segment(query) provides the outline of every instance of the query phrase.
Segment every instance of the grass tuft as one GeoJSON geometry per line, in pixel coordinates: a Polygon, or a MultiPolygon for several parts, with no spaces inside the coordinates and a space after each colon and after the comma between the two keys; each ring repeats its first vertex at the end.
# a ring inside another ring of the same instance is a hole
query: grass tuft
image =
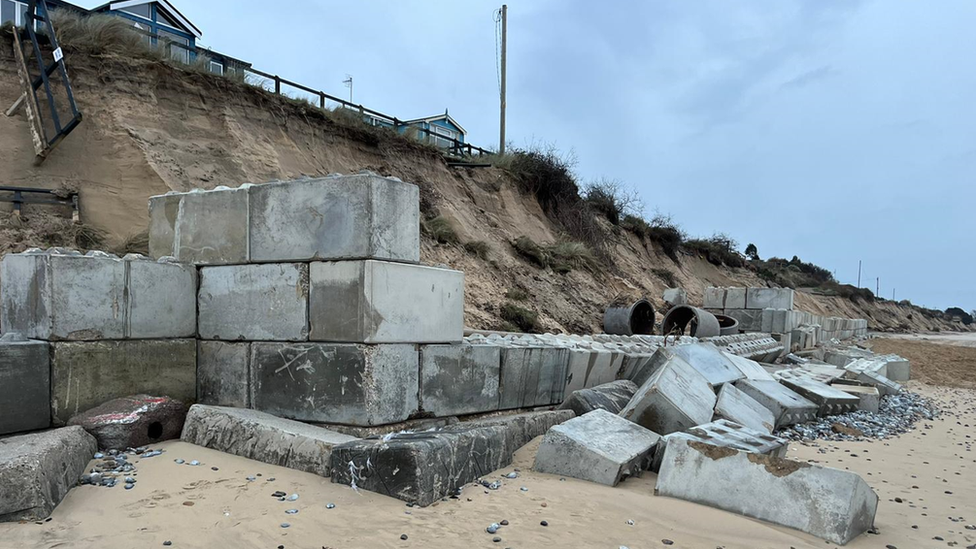
{"type": "Polygon", "coordinates": [[[469,253],[486,261],[489,258],[490,246],[486,241],[472,241],[464,244],[464,249],[469,253]]]}
{"type": "Polygon", "coordinates": [[[421,226],[424,233],[435,239],[440,243],[447,244],[454,244],[460,241],[450,221],[442,216],[439,216],[432,219],[423,221],[421,226]]]}
{"type": "Polygon", "coordinates": [[[501,318],[517,327],[521,331],[529,333],[537,333],[541,331],[538,322],[538,314],[535,312],[510,303],[504,303],[501,308],[501,318]]]}

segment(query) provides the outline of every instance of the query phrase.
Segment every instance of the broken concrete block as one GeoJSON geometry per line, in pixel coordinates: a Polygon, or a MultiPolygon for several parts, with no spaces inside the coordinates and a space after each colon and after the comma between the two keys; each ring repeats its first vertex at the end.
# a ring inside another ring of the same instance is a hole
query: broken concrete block
{"type": "Polygon", "coordinates": [[[196,404],[191,407],[187,415],[181,438],[185,442],[244,457],[265,463],[311,473],[326,477],[331,475],[331,451],[337,445],[357,440],[353,437],[303,423],[280,418],[258,411],[196,404]]]}
{"type": "Polygon", "coordinates": [[[762,432],[771,433],[775,426],[775,417],[771,411],[747,394],[731,384],[724,384],[720,390],[714,412],[716,418],[726,419],[748,428],[762,432]]]}
{"type": "Polygon", "coordinates": [[[880,391],[875,387],[868,387],[844,384],[835,384],[831,387],[858,398],[858,402],[857,409],[874,413],[879,412],[880,402],[880,391]]]}
{"type": "Polygon", "coordinates": [[[97,449],[95,439],[80,427],[67,427],[5,438],[0,443],[0,487],[0,522],[40,520],[49,516],[71,487],[75,486],[97,449]]]}
{"type": "Polygon", "coordinates": [[[746,304],[745,308],[752,309],[785,309],[792,310],[794,307],[794,290],[789,288],[748,288],[746,291],[746,304]]]}
{"type": "Polygon", "coordinates": [[[746,377],[728,357],[727,357],[715,346],[710,343],[700,343],[691,345],[681,345],[670,348],[674,354],[683,359],[705,377],[712,386],[716,388],[725,383],[729,383],[746,377]]]}
{"type": "Polygon", "coordinates": [[[232,341],[243,340],[298,341],[307,340],[309,332],[308,306],[309,276],[308,265],[295,263],[260,264],[206,267],[200,269],[200,284],[198,302],[198,329],[200,338],[232,341]]]}
{"type": "Polygon", "coordinates": [[[573,392],[559,408],[572,410],[578,417],[595,410],[605,410],[614,414],[619,414],[630,401],[636,393],[638,386],[629,380],[619,380],[589,388],[581,389],[573,392]]]}
{"type": "Polygon", "coordinates": [[[408,419],[402,422],[373,426],[357,426],[333,423],[309,423],[312,425],[357,438],[367,438],[387,435],[391,433],[398,433],[406,431],[415,432],[441,429],[450,426],[459,424],[459,419],[455,416],[448,417],[408,419]]]}
{"type": "Polygon", "coordinates": [[[844,545],[873,526],[879,498],[858,474],[802,462],[744,452],[696,441],[677,440],[668,442],[654,492],[658,495],[683,499],[800,530],[832,542],[844,545]]]}
{"type": "Polygon", "coordinates": [[[311,294],[309,306],[311,340],[366,343],[454,343],[463,340],[464,275],[461,271],[417,265],[367,260],[363,261],[317,262],[311,264],[311,294]]]}
{"type": "Polygon", "coordinates": [[[646,462],[661,436],[615,414],[602,409],[597,409],[550,429],[543,438],[536,456],[533,469],[539,472],[576,478],[611,486],[615,486],[627,476],[640,476],[646,466],[646,462]]]}
{"type": "Polygon", "coordinates": [[[612,366],[613,354],[595,345],[585,347],[569,348],[569,361],[567,367],[567,378],[565,390],[565,394],[570,394],[577,390],[602,384],[615,380],[616,372],[612,366]]]}
{"type": "Polygon", "coordinates": [[[192,339],[172,339],[168,340],[132,340],[52,343],[51,376],[51,401],[52,417],[55,424],[63,426],[72,416],[113,399],[137,393],[162,395],[186,402],[196,400],[196,341],[192,339]]]}
{"type": "Polygon", "coordinates": [[[419,203],[419,188],[413,184],[369,174],[362,174],[271,183],[251,187],[249,224],[250,262],[266,262],[373,258],[394,261],[419,262],[419,235],[420,218],[419,203]]]}
{"type": "Polygon", "coordinates": [[[564,397],[566,378],[566,370],[569,360],[569,349],[564,348],[529,346],[506,346],[501,348],[500,396],[499,409],[509,409],[560,404],[564,397]]]}
{"type": "Polygon", "coordinates": [[[254,342],[251,346],[251,404],[254,409],[296,420],[366,426],[404,421],[418,410],[419,372],[419,358],[416,346],[403,344],[371,345],[316,343],[288,343],[254,342]]]}
{"type": "Polygon", "coordinates": [[[452,345],[425,345],[420,347],[420,409],[436,416],[460,415],[494,411],[499,408],[499,386],[501,362],[501,348],[493,345],[474,345],[463,343],[452,345]]]}
{"type": "Polygon", "coordinates": [[[47,428],[51,426],[49,343],[42,341],[28,340],[19,334],[8,332],[0,339],[0,435],[47,428]]]}
{"type": "Polygon", "coordinates": [[[642,384],[631,401],[620,413],[621,416],[662,435],[684,430],[710,421],[716,401],[714,390],[705,377],[684,360],[674,353],[674,348],[660,348],[655,354],[655,359],[660,365],[656,372],[642,384]]]}
{"type": "Polygon", "coordinates": [[[658,473],[668,445],[674,440],[697,441],[702,442],[716,446],[775,457],[785,458],[788,450],[789,440],[775,436],[763,430],[754,430],[732,421],[721,419],[698,426],[683,432],[673,433],[662,438],[659,442],[651,462],[651,470],[658,473]]]}
{"type": "Polygon", "coordinates": [[[198,340],[197,361],[197,401],[202,404],[243,408],[250,408],[250,342],[233,342],[198,340]]]}
{"type": "Polygon", "coordinates": [[[208,191],[196,190],[184,193],[174,193],[150,197],[149,251],[152,257],[172,256],[182,263],[197,265],[216,265],[241,264],[249,262],[248,243],[248,184],[237,188],[220,187],[208,191]]]}
{"type": "Polygon", "coordinates": [[[775,428],[800,423],[816,419],[819,410],[819,406],[809,401],[776,381],[748,380],[741,380],[735,383],[735,387],[741,390],[771,411],[776,419],[775,428]]]}
{"type": "Polygon", "coordinates": [[[552,427],[573,418],[575,414],[570,410],[545,410],[516,414],[491,415],[486,417],[468,419],[458,424],[447,427],[448,430],[479,426],[503,426],[506,430],[506,438],[508,446],[516,450],[526,445],[535,438],[544,434],[552,427]]]}
{"type": "Polygon", "coordinates": [[[781,383],[793,391],[819,406],[818,416],[836,415],[856,410],[858,405],[859,399],[842,391],[835,389],[828,385],[811,379],[798,378],[794,379],[780,379],[781,383]]]}
{"type": "Polygon", "coordinates": [[[99,448],[106,450],[113,449],[123,451],[128,448],[135,448],[166,440],[179,438],[187,411],[187,406],[182,402],[166,397],[156,397],[142,394],[114,399],[74,416],[69,420],[68,425],[77,425],[96,438],[99,448]]]}
{"type": "Polygon", "coordinates": [[[135,339],[195,337],[197,317],[197,272],[193,265],[152,261],[147,259],[125,260],[127,271],[126,283],[128,312],[125,337],[135,339]]]}

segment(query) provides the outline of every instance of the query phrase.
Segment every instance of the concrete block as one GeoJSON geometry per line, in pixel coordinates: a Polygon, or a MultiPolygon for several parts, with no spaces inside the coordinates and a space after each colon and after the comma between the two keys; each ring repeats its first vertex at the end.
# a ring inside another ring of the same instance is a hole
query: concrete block
{"type": "Polygon", "coordinates": [[[722,351],[723,355],[734,365],[739,372],[741,372],[745,379],[768,380],[774,380],[773,376],[768,373],[758,362],[726,351],[722,351]]]}
{"type": "Polygon", "coordinates": [[[748,380],[737,381],[735,386],[771,411],[776,419],[775,428],[800,423],[816,419],[820,406],[809,401],[776,381],[748,380]]]}
{"type": "Polygon", "coordinates": [[[453,343],[462,341],[464,322],[464,276],[460,271],[431,267],[379,261],[340,261],[311,263],[311,295],[309,305],[311,328],[310,340],[318,341],[381,343],[453,343]]]}
{"type": "Polygon", "coordinates": [[[859,399],[842,391],[835,389],[828,385],[811,379],[799,378],[795,379],[781,379],[781,383],[803,397],[819,406],[818,416],[836,415],[856,410],[858,405],[859,399]]]}
{"type": "Polygon", "coordinates": [[[785,309],[792,310],[794,307],[794,290],[787,288],[748,288],[746,292],[746,308],[751,309],[785,309]]]}
{"type": "Polygon", "coordinates": [[[869,371],[863,371],[859,372],[851,372],[852,378],[875,387],[876,387],[882,396],[895,395],[901,392],[901,385],[875,372],[869,371]]]}
{"type": "Polygon", "coordinates": [[[124,261],[128,270],[126,282],[128,314],[125,337],[136,339],[195,337],[197,326],[197,272],[193,265],[161,262],[142,259],[124,261]]]}
{"type": "Polygon", "coordinates": [[[564,398],[566,375],[569,359],[569,350],[565,348],[543,347],[527,347],[507,346],[501,348],[500,396],[499,409],[509,409],[560,404],[564,398]]]}
{"type": "Polygon", "coordinates": [[[50,393],[50,369],[49,346],[47,342],[26,339],[18,334],[9,332],[0,339],[0,435],[11,433],[49,428],[51,424],[50,393]]]}
{"type": "Polygon", "coordinates": [[[593,347],[587,348],[570,348],[567,369],[567,378],[565,393],[570,394],[577,390],[609,382],[615,379],[616,371],[612,370],[611,363],[612,357],[611,352],[593,347]]]}
{"type": "Polygon", "coordinates": [[[711,385],[717,389],[721,385],[745,378],[745,374],[739,370],[733,362],[720,351],[718,347],[710,343],[699,343],[699,344],[675,346],[671,349],[675,355],[683,359],[705,377],[711,385]]]}
{"type": "Polygon", "coordinates": [[[72,417],[67,424],[79,426],[94,437],[101,449],[123,451],[128,448],[135,448],[167,440],[179,438],[182,431],[187,410],[187,405],[179,401],[166,397],[157,397],[146,395],[136,395],[111,400],[72,417]]]}
{"type": "Polygon", "coordinates": [[[843,368],[855,361],[859,359],[871,358],[875,355],[869,351],[852,348],[845,349],[825,349],[823,360],[827,363],[838,367],[843,368]]]}
{"type": "Polygon", "coordinates": [[[192,406],[187,414],[181,438],[185,442],[244,457],[265,463],[311,473],[326,477],[331,475],[331,452],[336,445],[356,441],[353,437],[303,423],[280,418],[254,410],[211,406],[197,404],[192,406]]]}
{"type": "Polygon", "coordinates": [[[75,486],[97,449],[95,439],[80,427],[67,427],[58,429],[4,438],[0,444],[0,494],[0,522],[41,520],[49,516],[71,487],[75,486]]]}
{"type": "Polygon", "coordinates": [[[779,458],[785,458],[788,450],[789,440],[775,436],[763,430],[754,430],[723,418],[712,422],[698,426],[683,432],[673,433],[662,438],[659,442],[654,454],[651,464],[651,470],[660,474],[660,468],[667,450],[667,446],[674,440],[695,441],[709,444],[714,446],[779,458]]]}
{"type": "Polygon", "coordinates": [[[763,331],[763,310],[759,309],[753,309],[738,308],[734,309],[726,309],[722,313],[737,320],[739,324],[739,330],[742,332],[758,332],[763,331]]]}
{"type": "Polygon", "coordinates": [[[155,258],[166,256],[175,257],[179,262],[197,265],[214,265],[243,264],[249,261],[248,244],[249,184],[237,188],[220,187],[209,191],[197,190],[185,193],[177,193],[151,197],[149,203],[150,214],[149,237],[150,254],[155,258]]]}
{"type": "Polygon", "coordinates": [[[731,287],[726,289],[725,309],[737,309],[742,310],[746,309],[746,300],[747,288],[731,287]]]}
{"type": "Polygon", "coordinates": [[[359,345],[353,344],[256,342],[251,344],[251,403],[254,409],[296,420],[366,426],[404,421],[418,410],[419,362],[417,347],[413,345],[359,345]]]}
{"type": "Polygon", "coordinates": [[[590,388],[581,389],[573,392],[559,408],[572,410],[578,417],[598,409],[605,410],[614,414],[619,414],[634,396],[638,388],[636,384],[628,380],[619,380],[590,388]]]}
{"type": "Polygon", "coordinates": [[[197,401],[202,404],[243,408],[250,408],[250,342],[231,342],[198,340],[197,361],[197,401]]]}
{"type": "Polygon", "coordinates": [[[744,392],[737,388],[732,384],[724,384],[720,390],[714,412],[715,418],[728,420],[753,430],[762,432],[771,433],[775,426],[775,417],[771,411],[744,392]]]}
{"type": "Polygon", "coordinates": [[[639,476],[646,466],[646,462],[661,436],[615,414],[602,409],[598,409],[551,428],[543,438],[536,456],[533,469],[539,472],[576,478],[611,486],[615,486],[627,476],[639,476]]]}
{"type": "Polygon", "coordinates": [[[419,262],[419,188],[412,184],[368,174],[298,180],[251,186],[249,224],[250,262],[268,262],[375,258],[394,261],[419,262]]]}
{"type": "Polygon", "coordinates": [[[500,426],[505,428],[507,445],[516,450],[524,446],[534,439],[546,433],[552,427],[575,417],[573,410],[543,410],[516,414],[492,415],[467,419],[456,425],[447,426],[447,430],[489,426],[500,426]]]}
{"type": "Polygon", "coordinates": [[[366,438],[408,431],[414,432],[434,430],[458,424],[460,419],[454,415],[449,417],[411,419],[401,422],[372,426],[360,426],[332,423],[323,423],[313,422],[309,424],[357,438],[366,438]]]}
{"type": "Polygon", "coordinates": [[[725,309],[726,288],[716,287],[706,287],[704,291],[703,302],[703,308],[708,309],[725,309]]]}
{"type": "Polygon", "coordinates": [[[899,382],[908,381],[910,378],[910,361],[897,355],[886,355],[880,358],[886,362],[886,376],[893,381],[899,382]]]}
{"type": "Polygon", "coordinates": [[[807,463],[740,451],[695,441],[676,440],[668,443],[655,488],[656,495],[682,499],[800,530],[834,543],[845,544],[873,527],[879,497],[857,474],[807,463]]]}
{"type": "Polygon", "coordinates": [[[688,303],[687,292],[681,288],[669,288],[664,291],[663,298],[664,302],[673,306],[680,305],[684,305],[688,303]]]}
{"type": "Polygon", "coordinates": [[[200,268],[200,284],[198,300],[198,331],[201,339],[240,340],[301,341],[308,339],[309,329],[308,307],[309,293],[309,269],[307,264],[283,263],[208,267],[200,268]]]}
{"type": "Polygon", "coordinates": [[[642,384],[631,401],[620,413],[621,416],[662,435],[684,430],[710,421],[716,401],[714,390],[705,377],[683,359],[674,354],[674,348],[660,348],[655,355],[660,364],[656,372],[642,384]]]}
{"type": "Polygon", "coordinates": [[[139,393],[167,396],[185,402],[192,402],[196,396],[196,341],[192,339],[171,339],[167,340],[135,340],[52,343],[51,376],[51,410],[54,423],[61,426],[75,415],[112,399],[139,393]]]}
{"type": "Polygon", "coordinates": [[[874,413],[879,412],[880,402],[880,391],[875,387],[868,387],[844,384],[835,384],[830,386],[858,398],[858,402],[857,409],[874,413]]]}
{"type": "Polygon", "coordinates": [[[463,343],[452,345],[425,345],[420,347],[420,409],[436,416],[452,416],[494,411],[499,408],[499,387],[501,363],[501,348],[493,345],[474,345],[463,343]]]}
{"type": "Polygon", "coordinates": [[[859,372],[868,371],[884,377],[888,377],[887,366],[887,361],[878,357],[872,357],[870,358],[865,358],[857,359],[843,367],[845,370],[856,373],[859,372]]]}

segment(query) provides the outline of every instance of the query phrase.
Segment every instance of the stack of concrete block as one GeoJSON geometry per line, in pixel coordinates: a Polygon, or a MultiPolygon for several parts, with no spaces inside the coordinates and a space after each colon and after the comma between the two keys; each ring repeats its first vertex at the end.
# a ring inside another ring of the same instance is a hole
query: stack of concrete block
{"type": "Polygon", "coordinates": [[[3,433],[65,424],[72,416],[112,399],[136,393],[163,395],[186,401],[195,399],[196,343],[196,299],[197,276],[194,268],[164,259],[153,261],[134,253],[121,258],[102,252],[81,253],[65,249],[33,250],[5,256],[2,262],[0,320],[9,342],[0,342],[0,359],[16,356],[22,357],[3,367],[5,381],[0,386],[0,407],[26,399],[31,402],[0,422],[3,433]],[[16,342],[18,335],[31,341],[16,342]]]}
{"type": "Polygon", "coordinates": [[[365,172],[357,175],[309,179],[164,195],[150,198],[150,250],[155,256],[168,255],[198,267],[199,401],[206,404],[246,407],[297,420],[356,425],[375,425],[402,422],[420,410],[420,344],[460,344],[463,336],[463,274],[453,270],[419,265],[419,191],[415,185],[365,172]]]}

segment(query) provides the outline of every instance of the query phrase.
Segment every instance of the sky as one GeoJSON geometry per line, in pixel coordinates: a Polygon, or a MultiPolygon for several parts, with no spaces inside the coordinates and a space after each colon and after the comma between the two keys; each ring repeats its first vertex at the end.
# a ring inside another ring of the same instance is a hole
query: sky
{"type": "MultiPolygon", "coordinates": [[[[833,271],[840,282],[856,284],[860,260],[862,285],[874,290],[880,277],[880,295],[939,309],[955,306],[976,310],[976,116],[976,1],[944,0],[935,3],[900,0],[753,0],[724,1],[510,0],[508,12],[507,142],[516,147],[552,145],[575,156],[580,180],[616,179],[638,191],[649,215],[668,213],[693,237],[725,232],[741,244],[755,243],[761,256],[798,257],[833,271]]],[[[495,11],[501,3],[476,0],[296,0],[288,2],[170,0],[204,32],[201,44],[253,63],[255,68],[346,98],[349,92],[342,81],[352,74],[354,101],[404,120],[448,111],[468,132],[468,142],[488,148],[498,146],[499,96],[495,11]]]]}

